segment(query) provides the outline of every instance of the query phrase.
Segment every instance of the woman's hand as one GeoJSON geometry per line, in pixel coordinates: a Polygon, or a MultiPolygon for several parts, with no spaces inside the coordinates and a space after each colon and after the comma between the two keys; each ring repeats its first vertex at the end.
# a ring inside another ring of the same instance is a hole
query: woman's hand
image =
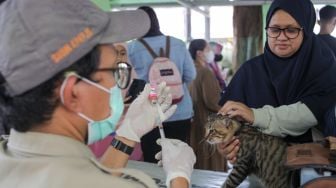
{"type": "Polygon", "coordinates": [[[236,162],[237,158],[237,154],[239,149],[240,143],[238,139],[234,137],[233,136],[232,140],[218,144],[217,145],[217,149],[219,153],[223,156],[232,164],[234,164],[236,162]]]}
{"type": "Polygon", "coordinates": [[[254,121],[254,115],[252,109],[248,107],[244,104],[239,102],[231,101],[227,101],[224,105],[219,111],[219,113],[223,115],[227,115],[231,118],[233,118],[239,121],[242,121],[252,125],[254,121]]]}

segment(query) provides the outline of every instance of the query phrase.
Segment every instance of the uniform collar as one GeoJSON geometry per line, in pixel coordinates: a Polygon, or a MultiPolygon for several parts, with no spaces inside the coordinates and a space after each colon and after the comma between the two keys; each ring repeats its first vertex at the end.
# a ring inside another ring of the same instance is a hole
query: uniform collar
{"type": "Polygon", "coordinates": [[[12,129],[9,137],[7,146],[9,151],[14,153],[18,155],[31,156],[36,156],[40,155],[42,156],[69,157],[76,157],[93,158],[94,156],[88,147],[82,143],[72,138],[59,135],[45,133],[35,132],[26,132],[24,133],[18,132],[12,129]]]}

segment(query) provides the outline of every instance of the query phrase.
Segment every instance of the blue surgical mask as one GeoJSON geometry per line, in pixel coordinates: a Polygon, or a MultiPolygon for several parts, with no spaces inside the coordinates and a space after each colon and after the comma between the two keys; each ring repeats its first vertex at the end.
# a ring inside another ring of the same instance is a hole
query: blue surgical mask
{"type": "MultiPolygon", "coordinates": [[[[117,123],[118,123],[120,119],[124,109],[124,105],[122,95],[120,88],[116,85],[109,90],[106,88],[85,78],[80,76],[76,74],[77,77],[90,84],[110,94],[109,107],[110,105],[111,115],[105,119],[99,121],[95,121],[90,118],[82,113],[78,113],[78,115],[89,122],[88,125],[88,140],[87,144],[91,144],[97,141],[101,140],[110,134],[115,131],[117,123]]],[[[63,92],[65,84],[67,80],[67,78],[63,83],[61,90],[61,99],[63,103],[63,92]]]]}

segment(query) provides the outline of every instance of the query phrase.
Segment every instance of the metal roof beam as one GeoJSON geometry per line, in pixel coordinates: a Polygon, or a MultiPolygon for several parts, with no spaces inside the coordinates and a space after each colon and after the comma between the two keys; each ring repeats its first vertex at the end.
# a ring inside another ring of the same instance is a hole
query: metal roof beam
{"type": "Polygon", "coordinates": [[[175,1],[185,7],[189,8],[195,11],[200,13],[206,17],[210,17],[209,15],[209,11],[207,11],[200,9],[197,5],[196,7],[193,3],[192,5],[192,2],[184,0],[177,0],[175,1]]]}
{"type": "MultiPolygon", "coordinates": [[[[245,6],[260,5],[269,4],[273,1],[271,0],[140,0],[108,0],[112,6],[112,8],[121,7],[138,7],[144,5],[152,6],[165,7],[173,7],[181,5],[182,6],[189,8],[202,14],[208,14],[207,12],[199,8],[201,6],[245,6]]],[[[336,0],[313,0],[311,1],[315,4],[336,4],[336,0]]],[[[102,1],[100,0],[92,0],[95,1],[102,1]]]]}
{"type": "MultiPolygon", "coordinates": [[[[271,0],[205,0],[193,0],[193,5],[196,6],[214,6],[218,5],[231,6],[242,6],[259,5],[269,4],[273,1],[271,0]]],[[[315,4],[335,4],[336,2],[336,0],[310,0],[315,4]]]]}

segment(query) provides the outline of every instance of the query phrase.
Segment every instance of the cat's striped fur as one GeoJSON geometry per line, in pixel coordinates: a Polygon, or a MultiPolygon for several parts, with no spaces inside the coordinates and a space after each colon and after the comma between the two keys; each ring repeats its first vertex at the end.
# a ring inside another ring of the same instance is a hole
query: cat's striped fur
{"type": "Polygon", "coordinates": [[[210,115],[206,127],[206,132],[205,139],[211,144],[216,144],[231,139],[233,135],[236,135],[240,141],[240,146],[236,162],[233,167],[232,171],[223,185],[222,188],[233,188],[238,186],[249,174],[255,174],[266,188],[288,188],[288,171],[284,165],[287,144],[280,138],[264,134],[252,127],[247,125],[243,125],[237,121],[221,115],[210,115]]]}

